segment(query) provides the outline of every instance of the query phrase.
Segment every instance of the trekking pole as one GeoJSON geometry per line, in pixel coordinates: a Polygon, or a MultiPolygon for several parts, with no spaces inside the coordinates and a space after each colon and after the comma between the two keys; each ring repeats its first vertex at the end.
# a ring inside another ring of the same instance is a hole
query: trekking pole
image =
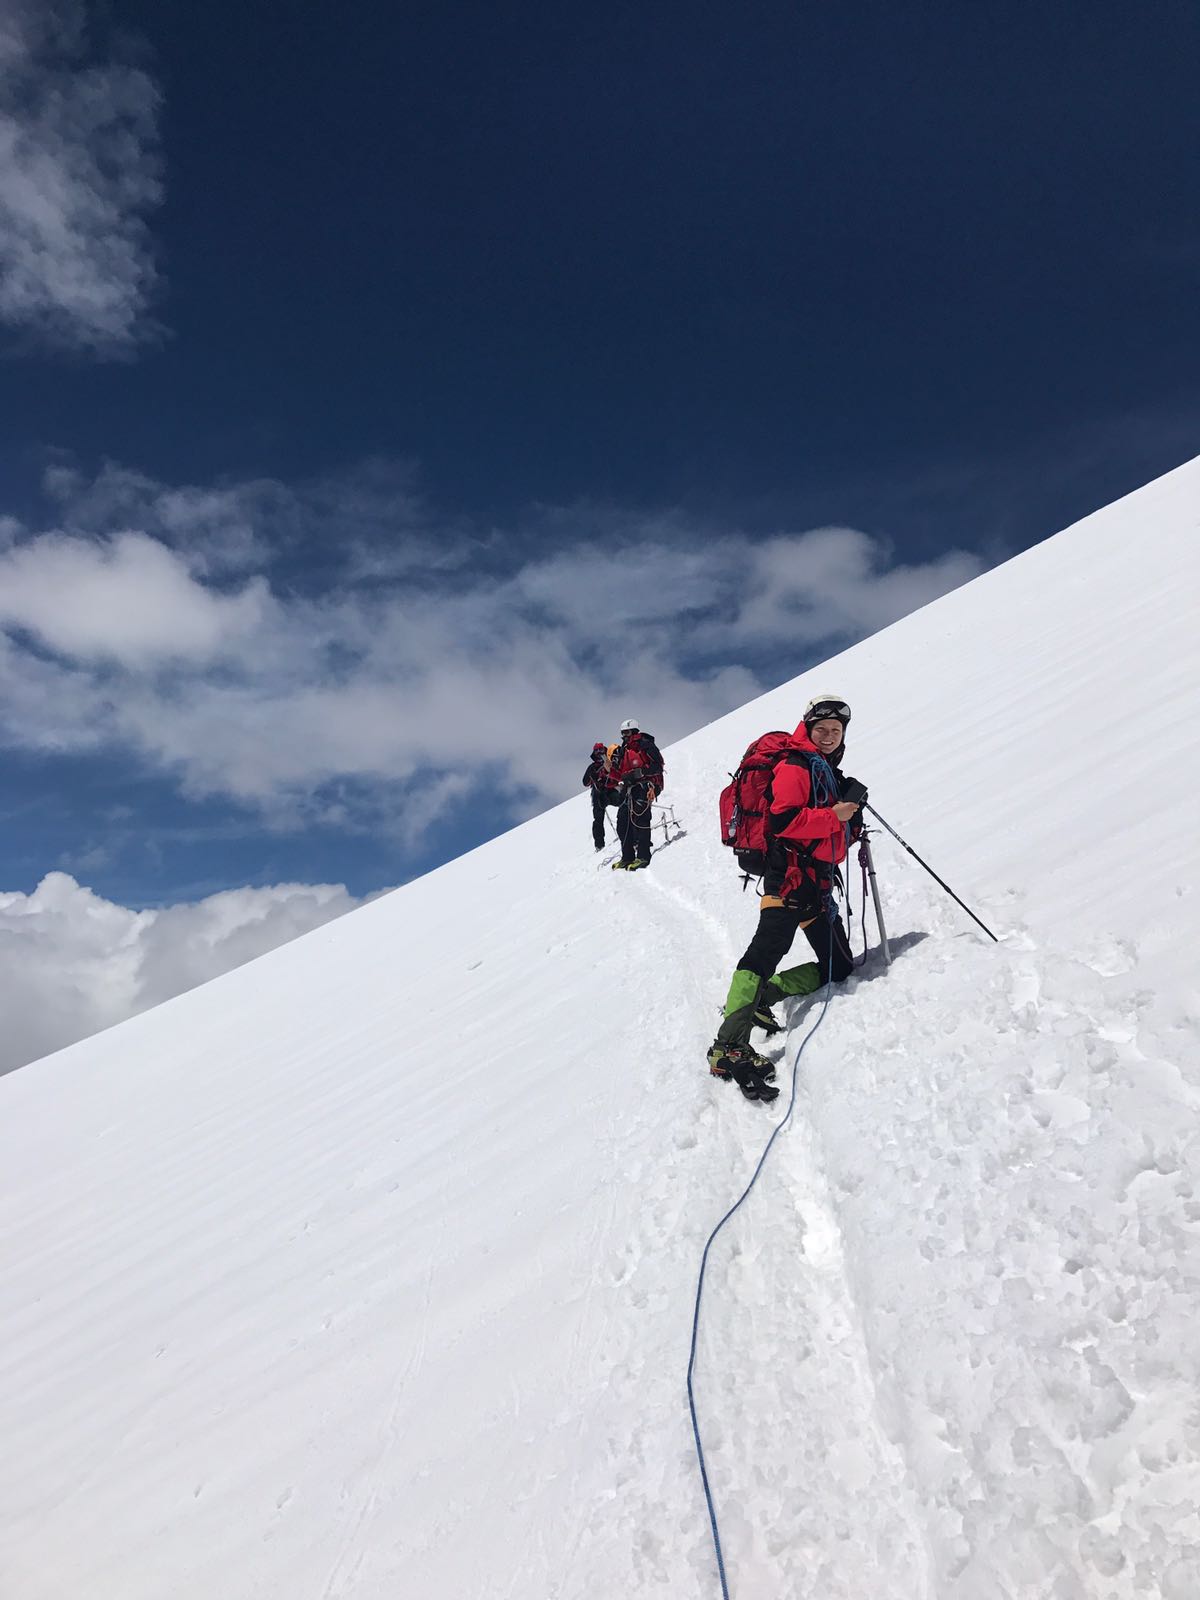
{"type": "Polygon", "coordinates": [[[875,808],[863,801],[862,810],[869,812],[942,888],[983,930],[995,942],[1000,942],[998,938],[943,880],[878,812],[875,808]]]}
{"type": "Polygon", "coordinates": [[[860,853],[865,865],[869,881],[880,937],[881,946],[886,964],[891,965],[891,956],[876,877],[875,867],[868,837],[865,830],[860,842],[860,853]]]}

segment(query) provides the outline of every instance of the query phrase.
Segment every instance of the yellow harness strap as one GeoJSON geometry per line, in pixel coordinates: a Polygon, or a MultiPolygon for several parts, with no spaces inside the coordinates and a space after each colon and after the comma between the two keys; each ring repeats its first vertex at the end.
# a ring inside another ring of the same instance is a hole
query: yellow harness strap
{"type": "MultiPolygon", "coordinates": [[[[784,902],[781,897],[773,895],[765,895],[760,898],[760,910],[783,908],[784,902]]],[[[814,917],[801,922],[797,925],[798,929],[805,929],[818,919],[814,917]]]]}

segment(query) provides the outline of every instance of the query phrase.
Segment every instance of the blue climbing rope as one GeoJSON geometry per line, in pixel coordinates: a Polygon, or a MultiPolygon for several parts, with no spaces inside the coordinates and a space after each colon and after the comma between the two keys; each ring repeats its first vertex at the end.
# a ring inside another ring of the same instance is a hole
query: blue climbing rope
{"type": "Polygon", "coordinates": [[[792,1117],[796,1098],[799,1062],[807,1045],[818,1029],[826,1013],[832,993],[832,968],[833,942],[831,937],[823,1004],[811,1027],[802,1040],[792,1064],[791,1094],[784,1116],[772,1130],[748,1184],[735,1202],[719,1221],[709,1236],[703,1251],[696,1290],[687,1376],[687,1393],[694,1439],[711,1529],[723,1600],[731,1600],[717,1518],[698,1424],[693,1381],[696,1358],[701,1302],[709,1253],[717,1236],[746,1200],[756,1183],[776,1139],[792,1117]]]}

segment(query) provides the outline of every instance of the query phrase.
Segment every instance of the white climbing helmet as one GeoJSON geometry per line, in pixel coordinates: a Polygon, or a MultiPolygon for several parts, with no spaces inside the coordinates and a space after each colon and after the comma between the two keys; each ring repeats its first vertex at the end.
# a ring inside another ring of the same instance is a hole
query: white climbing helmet
{"type": "Polygon", "coordinates": [[[805,725],[809,728],[818,721],[829,719],[838,720],[845,729],[851,718],[850,706],[837,695],[826,694],[817,696],[809,702],[805,710],[803,720],[805,725]]]}

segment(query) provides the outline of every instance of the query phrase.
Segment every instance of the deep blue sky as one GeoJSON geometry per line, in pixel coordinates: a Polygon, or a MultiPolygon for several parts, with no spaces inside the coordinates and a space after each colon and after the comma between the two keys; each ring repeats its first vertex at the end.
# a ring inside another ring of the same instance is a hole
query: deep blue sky
{"type": "MultiPolygon", "coordinates": [[[[167,485],[337,474],[370,457],[404,461],[442,519],[524,530],[524,557],[561,537],[528,508],[596,503],[650,513],[667,508],[755,533],[846,523],[891,541],[897,560],[932,560],[951,547],[1007,556],[1200,449],[1200,10],[1193,3],[905,4],[465,4],[434,0],[391,7],[117,0],[104,15],[161,89],[165,201],[148,219],[163,281],[154,309],[169,335],[121,362],[14,346],[0,365],[0,461],[8,487],[0,511],[53,525],[35,490],[48,459],[68,459],[89,476],[110,460],[167,485]]],[[[504,823],[504,814],[462,818],[407,858],[323,828],[214,850],[202,830],[230,825],[221,804],[184,802],[164,775],[118,767],[18,758],[0,884],[25,888],[43,870],[89,849],[90,785],[166,839],[155,863],[98,859],[87,881],[132,903],[277,874],[344,879],[358,890],[396,879],[504,823]]],[[[291,551],[290,581],[316,588],[326,553],[312,545],[291,551]]]]}

